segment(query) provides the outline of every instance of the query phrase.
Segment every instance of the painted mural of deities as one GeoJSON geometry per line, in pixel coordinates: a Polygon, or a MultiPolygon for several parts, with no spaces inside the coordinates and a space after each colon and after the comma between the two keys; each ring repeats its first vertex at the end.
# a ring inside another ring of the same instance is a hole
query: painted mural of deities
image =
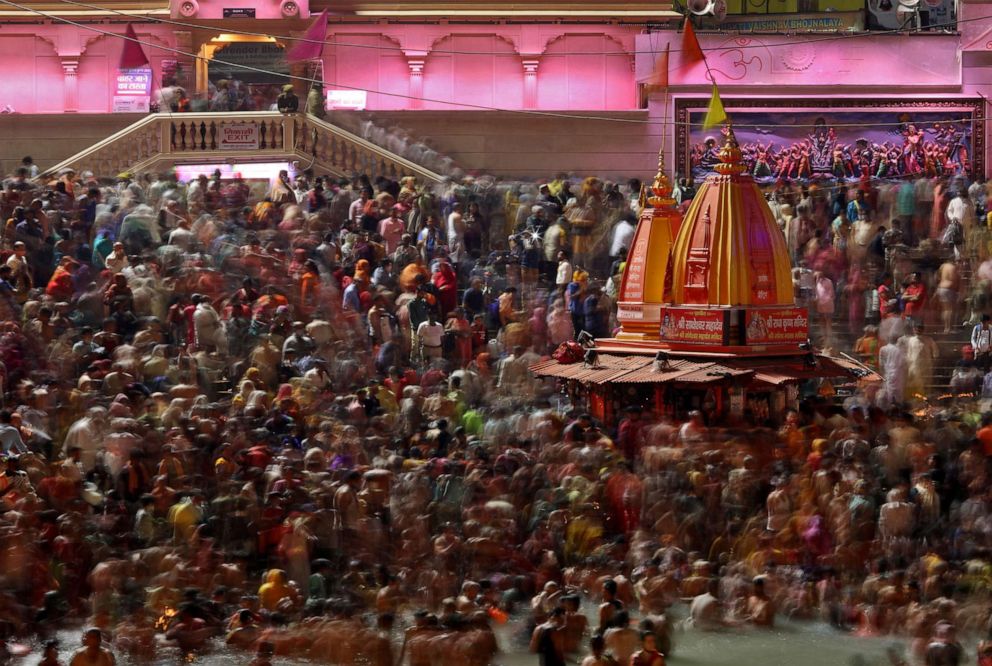
{"type": "MultiPolygon", "coordinates": [[[[975,171],[973,149],[973,120],[967,112],[958,111],[909,113],[904,112],[850,111],[835,112],[734,112],[734,131],[741,148],[748,171],[760,182],[772,182],[779,179],[810,181],[853,181],[865,178],[888,178],[969,175],[975,171]]],[[[689,160],[693,178],[698,181],[708,175],[719,161],[718,154],[723,141],[719,130],[700,130],[703,114],[692,112],[690,116],[689,160]]]]}

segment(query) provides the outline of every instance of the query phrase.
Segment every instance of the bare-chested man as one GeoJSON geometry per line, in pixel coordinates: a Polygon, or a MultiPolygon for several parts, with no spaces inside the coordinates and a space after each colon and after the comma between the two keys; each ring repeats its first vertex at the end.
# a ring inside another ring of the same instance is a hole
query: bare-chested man
{"type": "Polygon", "coordinates": [[[112,652],[102,646],[102,632],[96,628],[91,628],[86,630],[83,636],[83,647],[76,651],[69,662],[69,666],[116,666],[116,660],[112,652]]]}
{"type": "Polygon", "coordinates": [[[606,654],[605,642],[602,636],[598,633],[593,635],[590,641],[590,654],[583,659],[580,666],[616,666],[616,661],[610,656],[606,654]]]}
{"type": "Polygon", "coordinates": [[[605,631],[608,627],[614,626],[614,619],[617,614],[624,609],[624,604],[617,597],[617,593],[618,587],[616,581],[609,579],[604,582],[602,586],[603,603],[599,606],[599,631],[605,631]]]}
{"type": "Polygon", "coordinates": [[[536,628],[532,635],[529,648],[531,653],[538,654],[541,666],[565,666],[564,636],[565,618],[565,609],[557,606],[551,613],[547,621],[536,628]]]}
{"type": "Polygon", "coordinates": [[[957,264],[952,261],[946,261],[939,267],[939,278],[936,297],[940,304],[943,329],[943,333],[951,333],[960,290],[960,274],[957,264]]]}
{"type": "Polygon", "coordinates": [[[747,601],[748,619],[751,624],[761,627],[772,627],[774,624],[775,608],[773,603],[766,593],[764,579],[760,577],[756,577],[753,582],[752,592],[747,601]]]}
{"type": "Polygon", "coordinates": [[[621,611],[616,614],[613,625],[604,634],[606,645],[615,658],[622,664],[628,664],[632,655],[636,652],[641,645],[641,640],[639,632],[630,627],[628,612],[621,611]]]}
{"type": "Polygon", "coordinates": [[[581,598],[577,595],[567,595],[562,598],[562,604],[566,611],[565,630],[565,653],[572,654],[578,652],[582,641],[588,629],[588,618],[580,612],[581,598]]]}
{"type": "Polygon", "coordinates": [[[344,483],[334,492],[334,505],[340,524],[343,540],[348,544],[356,543],[361,514],[358,496],[358,490],[361,484],[361,473],[353,470],[349,472],[344,483]]]}

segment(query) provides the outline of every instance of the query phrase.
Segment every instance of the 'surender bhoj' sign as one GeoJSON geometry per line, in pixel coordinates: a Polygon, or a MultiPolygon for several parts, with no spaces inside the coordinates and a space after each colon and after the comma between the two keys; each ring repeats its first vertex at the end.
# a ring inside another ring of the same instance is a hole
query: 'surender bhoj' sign
{"type": "Polygon", "coordinates": [[[660,338],[664,341],[695,345],[714,346],[722,346],[727,344],[729,311],[720,310],[681,308],[670,307],[663,310],[660,331],[660,338]]]}
{"type": "Polygon", "coordinates": [[[864,30],[864,14],[860,11],[852,12],[831,12],[804,14],[785,14],[741,15],[727,16],[721,21],[704,17],[703,23],[706,27],[734,32],[761,33],[803,33],[832,32],[860,32],[864,30]]]}
{"type": "Polygon", "coordinates": [[[259,130],[257,125],[248,123],[225,125],[220,128],[220,133],[219,148],[223,150],[250,150],[259,148],[259,130]]]}
{"type": "Polygon", "coordinates": [[[797,344],[805,342],[808,337],[808,314],[806,308],[771,308],[767,309],[749,309],[746,313],[745,328],[746,344],[797,344]]]}

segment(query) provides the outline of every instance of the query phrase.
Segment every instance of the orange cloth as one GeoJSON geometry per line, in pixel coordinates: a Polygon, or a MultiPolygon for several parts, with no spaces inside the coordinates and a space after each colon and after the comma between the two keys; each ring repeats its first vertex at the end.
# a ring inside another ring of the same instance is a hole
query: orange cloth
{"type": "Polygon", "coordinates": [[[982,444],[984,454],[987,456],[992,456],[992,426],[983,426],[976,434],[976,436],[982,444]]]}
{"type": "Polygon", "coordinates": [[[398,279],[399,284],[404,291],[413,292],[416,288],[416,276],[419,274],[424,276],[429,282],[430,275],[427,269],[421,265],[414,263],[408,265],[402,269],[398,279]]]}

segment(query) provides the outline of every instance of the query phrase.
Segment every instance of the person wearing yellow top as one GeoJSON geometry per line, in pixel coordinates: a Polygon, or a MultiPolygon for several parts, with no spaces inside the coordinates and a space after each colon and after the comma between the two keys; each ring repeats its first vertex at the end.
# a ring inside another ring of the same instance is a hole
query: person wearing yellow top
{"type": "Polygon", "coordinates": [[[292,588],[288,585],[285,571],[278,569],[270,569],[266,575],[266,582],[261,585],[258,592],[259,600],[261,607],[266,610],[271,612],[276,610],[280,603],[285,599],[292,599],[294,595],[292,588]]]}
{"type": "Polygon", "coordinates": [[[168,522],[173,528],[173,538],[177,544],[188,543],[203,517],[202,502],[202,497],[197,494],[192,494],[182,499],[171,507],[168,514],[168,522]]]}

